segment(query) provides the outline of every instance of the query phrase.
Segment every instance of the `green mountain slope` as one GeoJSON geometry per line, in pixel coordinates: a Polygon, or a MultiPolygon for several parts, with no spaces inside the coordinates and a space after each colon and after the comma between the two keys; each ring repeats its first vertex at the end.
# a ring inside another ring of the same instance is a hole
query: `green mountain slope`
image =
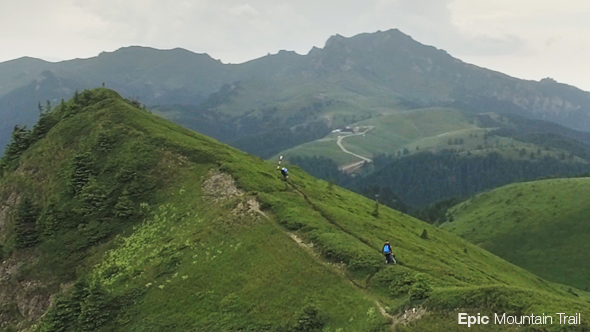
{"type": "MultiPolygon", "coordinates": [[[[293,166],[290,181],[282,182],[274,165],[154,116],[106,89],[86,91],[43,117],[31,133],[19,132],[2,160],[0,225],[3,261],[0,267],[0,322],[4,329],[45,331],[388,331],[394,328],[405,331],[448,331],[457,329],[455,309],[517,313],[549,312],[590,313],[590,307],[582,291],[566,292],[563,287],[541,279],[449,233],[382,206],[376,209],[374,202],[310,176],[293,166]],[[392,241],[399,265],[385,266],[379,250],[386,239],[392,241]],[[416,307],[418,315],[404,312],[416,307]]],[[[511,330],[504,326],[488,326],[469,330],[511,330]]]]}
{"type": "MultiPolygon", "coordinates": [[[[522,123],[514,122],[497,114],[472,114],[449,108],[429,108],[395,112],[355,123],[347,127],[352,128],[358,127],[358,133],[367,132],[357,136],[350,132],[333,132],[325,137],[281,152],[280,155],[288,156],[328,156],[343,167],[363,160],[359,156],[371,159],[379,154],[408,155],[427,151],[435,153],[452,149],[464,156],[479,155],[487,155],[494,152],[513,160],[529,160],[529,154],[542,148],[544,157],[558,158],[563,154],[576,153],[570,162],[587,162],[590,145],[586,145],[574,139],[570,140],[583,147],[577,151],[563,143],[559,148],[549,149],[550,143],[543,135],[552,133],[556,128],[547,128],[537,133],[537,137],[518,136],[514,133],[526,128],[522,123]],[[346,151],[337,143],[342,136],[340,143],[346,151]],[[521,153],[523,149],[529,153],[521,153]]],[[[579,140],[584,140],[583,135],[579,140]]]]}
{"type": "Polygon", "coordinates": [[[590,194],[590,178],[548,180],[514,184],[479,195],[470,200],[456,206],[449,211],[454,216],[454,221],[445,224],[443,228],[468,240],[515,264],[549,280],[583,289],[590,290],[590,268],[587,263],[587,254],[590,250],[588,239],[590,232],[590,204],[587,199],[590,194]]]}
{"type": "MultiPolygon", "coordinates": [[[[506,112],[557,123],[580,130],[590,130],[590,93],[547,79],[537,82],[522,80],[462,62],[444,51],[420,43],[399,31],[392,29],[345,38],[339,35],[330,37],[323,48],[315,48],[305,55],[283,51],[241,64],[224,64],[204,54],[197,54],[181,49],[165,50],[137,47],[128,47],[112,52],[104,52],[97,57],[52,63],[26,58],[0,64],[0,96],[19,101],[15,106],[33,118],[37,109],[24,106],[32,100],[18,90],[39,80],[43,72],[50,71],[61,81],[70,83],[59,88],[53,86],[54,93],[46,98],[59,101],[65,92],[77,89],[99,87],[102,83],[157,109],[169,119],[265,158],[291,147],[325,136],[317,134],[304,139],[296,131],[303,126],[323,124],[330,129],[401,110],[429,107],[451,107],[479,112],[506,112]],[[240,86],[233,95],[214,105],[207,103],[208,98],[222,91],[225,85],[240,86]],[[277,131],[288,132],[298,137],[287,139],[287,147],[275,144],[277,131]]],[[[12,118],[19,112],[0,98],[0,123],[18,124],[12,118]]],[[[0,150],[9,141],[8,133],[0,132],[0,150]]]]}

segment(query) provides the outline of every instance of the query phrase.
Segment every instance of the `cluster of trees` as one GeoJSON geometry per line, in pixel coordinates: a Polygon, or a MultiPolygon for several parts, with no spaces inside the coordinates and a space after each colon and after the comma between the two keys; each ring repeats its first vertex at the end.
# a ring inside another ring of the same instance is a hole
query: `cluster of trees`
{"type": "MultiPolygon", "coordinates": [[[[76,233],[74,246],[76,250],[82,250],[101,241],[106,238],[113,232],[113,221],[123,222],[134,220],[138,217],[139,213],[137,198],[143,197],[155,187],[154,182],[146,178],[139,176],[132,170],[125,169],[121,172],[134,174],[123,183],[123,189],[118,189],[97,178],[101,169],[96,167],[95,157],[89,152],[73,155],[71,170],[67,180],[68,192],[64,193],[60,201],[53,201],[46,204],[36,203],[29,197],[22,198],[15,215],[15,229],[16,238],[15,245],[16,249],[22,249],[34,247],[44,240],[50,241],[61,233],[72,230],[76,233]]],[[[115,176],[113,178],[122,179],[126,176],[115,176]]]]}
{"type": "MultiPolygon", "coordinates": [[[[558,156],[562,161],[567,159],[572,160],[576,156],[586,160],[590,160],[590,145],[561,135],[549,133],[519,133],[515,131],[506,129],[499,129],[493,134],[510,136],[520,141],[533,144],[544,147],[544,150],[556,149],[564,151],[558,156]]],[[[537,155],[540,155],[540,151],[537,151],[537,155]]]]}
{"type": "Polygon", "coordinates": [[[182,110],[182,117],[175,120],[184,126],[192,129],[242,150],[263,158],[268,158],[286,149],[324,137],[331,132],[331,128],[317,116],[326,108],[332,106],[333,100],[314,101],[300,108],[295,112],[283,112],[276,107],[268,107],[251,110],[239,115],[229,115],[217,111],[216,107],[231,100],[240,91],[241,87],[237,84],[233,88],[228,85],[212,95],[198,107],[176,106],[175,110],[182,110]]]}
{"type": "Polygon", "coordinates": [[[282,151],[298,145],[324,137],[332,131],[324,122],[320,121],[298,126],[292,129],[289,125],[274,128],[257,133],[242,137],[229,143],[233,146],[239,149],[258,156],[262,158],[268,158],[282,151]]]}
{"type": "Polygon", "coordinates": [[[389,155],[378,155],[374,159],[372,172],[361,172],[354,177],[338,171],[336,164],[330,159],[322,157],[301,157],[291,158],[291,162],[298,165],[314,176],[333,181],[339,185],[373,199],[378,195],[380,202],[394,208],[429,221],[445,221],[447,209],[461,200],[481,192],[515,182],[532,180],[551,177],[564,177],[579,176],[590,171],[590,165],[578,163],[565,163],[554,158],[546,157],[535,161],[506,159],[496,152],[485,156],[464,157],[453,151],[439,153],[423,152],[401,158],[389,155]]]}
{"type": "Polygon", "coordinates": [[[38,121],[35,125],[32,130],[27,129],[26,126],[22,126],[16,125],[13,130],[11,140],[3,156],[0,160],[0,173],[5,170],[14,165],[15,160],[19,158],[31,145],[44,137],[49,131],[49,130],[58,123],[57,117],[51,114],[51,105],[48,101],[46,109],[40,106],[40,117],[38,121]]]}
{"type": "Polygon", "coordinates": [[[583,164],[570,164],[548,157],[535,161],[517,161],[504,158],[500,154],[494,153],[484,156],[463,157],[454,152],[446,152],[435,154],[426,152],[417,154],[406,158],[396,158],[384,155],[374,158],[374,166],[376,171],[364,177],[356,179],[349,184],[350,189],[361,191],[368,186],[384,184],[400,195],[405,202],[417,206],[422,206],[453,197],[468,197],[474,194],[511,183],[555,176],[574,176],[588,171],[590,166],[583,164]]]}
{"type": "Polygon", "coordinates": [[[455,140],[452,140],[450,137],[447,144],[450,145],[463,145],[464,143],[464,139],[462,138],[455,138],[455,140]]]}
{"type": "MultiPolygon", "coordinates": [[[[73,103],[67,103],[62,99],[58,107],[52,107],[51,103],[48,99],[45,106],[38,102],[39,116],[37,123],[33,126],[32,130],[28,129],[24,126],[16,125],[13,130],[11,140],[3,156],[0,160],[0,175],[6,170],[15,165],[14,163],[31,145],[45,137],[48,132],[63,118],[69,117],[73,114],[103,98],[104,96],[88,90],[81,92],[75,91],[73,99],[73,103]]],[[[133,104],[132,100],[127,102],[133,104]]]]}
{"type": "MultiPolygon", "coordinates": [[[[82,255],[85,249],[109,237],[120,225],[138,220],[141,216],[139,202],[148,202],[155,189],[157,180],[149,171],[156,164],[157,156],[148,146],[147,141],[135,143],[132,155],[121,155],[115,160],[108,156],[109,152],[120,144],[120,135],[131,130],[111,123],[85,143],[78,153],[70,157],[68,164],[61,173],[65,185],[64,191],[57,196],[47,197],[43,200],[28,194],[24,194],[14,213],[14,246],[7,246],[6,250],[31,248],[40,245],[47,246],[47,250],[55,254],[71,258],[72,266],[60,268],[60,273],[74,273],[76,257],[82,255]]],[[[31,130],[17,126],[14,131],[11,143],[0,161],[2,170],[6,171],[17,167],[19,158],[29,147],[42,139],[60,120],[73,115],[99,99],[108,97],[99,95],[105,91],[85,91],[75,94],[73,100],[67,103],[63,102],[53,110],[48,102],[47,108],[39,107],[42,112],[39,121],[31,130]]]]}
{"type": "Polygon", "coordinates": [[[72,288],[71,292],[66,296],[61,297],[56,300],[54,305],[48,312],[47,319],[47,323],[51,331],[97,331],[111,319],[116,316],[119,310],[141,295],[138,291],[131,291],[117,297],[113,296],[106,291],[97,283],[90,284],[83,280],[75,283],[72,288]]]}

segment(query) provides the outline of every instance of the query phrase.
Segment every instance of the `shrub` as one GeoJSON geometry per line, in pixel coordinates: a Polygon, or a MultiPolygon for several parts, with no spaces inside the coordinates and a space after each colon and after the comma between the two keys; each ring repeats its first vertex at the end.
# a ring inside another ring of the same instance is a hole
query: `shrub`
{"type": "Polygon", "coordinates": [[[432,290],[432,287],[429,282],[425,275],[421,273],[419,273],[414,276],[414,281],[408,293],[411,300],[421,300],[425,299],[429,297],[432,290]]]}
{"type": "Polygon", "coordinates": [[[226,312],[237,311],[240,307],[240,300],[238,296],[233,293],[225,297],[220,301],[220,306],[222,310],[222,311],[226,312]]]}
{"type": "Polygon", "coordinates": [[[389,287],[390,293],[394,298],[408,294],[411,300],[420,300],[428,298],[432,290],[432,287],[428,275],[421,273],[417,273],[410,270],[407,270],[400,273],[396,273],[392,276],[392,280],[389,287]]]}
{"type": "Polygon", "coordinates": [[[320,315],[317,309],[314,305],[308,305],[303,308],[303,310],[298,319],[297,324],[293,327],[292,332],[317,332],[322,331],[325,324],[324,319],[320,315]]]}
{"type": "Polygon", "coordinates": [[[428,234],[426,229],[425,228],[420,236],[421,239],[426,239],[424,240],[428,239],[428,234]]]}
{"type": "Polygon", "coordinates": [[[109,132],[104,132],[104,131],[99,133],[98,138],[97,146],[100,151],[105,152],[105,153],[110,151],[114,145],[116,141],[116,137],[112,134],[109,132]]]}
{"type": "Polygon", "coordinates": [[[413,278],[413,272],[407,270],[400,273],[396,273],[391,277],[392,279],[389,286],[389,290],[392,297],[397,297],[405,295],[409,292],[410,288],[414,281],[413,278]]]}

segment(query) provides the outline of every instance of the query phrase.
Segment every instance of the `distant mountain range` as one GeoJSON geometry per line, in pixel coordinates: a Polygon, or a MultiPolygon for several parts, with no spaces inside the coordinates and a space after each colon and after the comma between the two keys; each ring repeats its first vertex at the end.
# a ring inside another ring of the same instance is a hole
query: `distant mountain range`
{"type": "Polygon", "coordinates": [[[31,58],[22,58],[0,64],[0,150],[8,143],[14,124],[33,124],[38,116],[37,102],[51,101],[54,106],[63,98],[68,99],[75,91],[105,85],[152,108],[167,118],[263,157],[268,157],[280,151],[321,137],[339,126],[398,110],[437,106],[447,106],[469,111],[510,113],[553,122],[578,130],[590,131],[590,93],[549,79],[538,82],[522,80],[462,62],[442,50],[421,44],[396,29],[383,32],[367,33],[348,38],[337,35],[329,38],[324,48],[314,48],[306,55],[283,51],[241,64],[224,64],[205,54],[197,54],[182,49],[162,50],[140,47],[129,47],[90,58],[53,63],[31,58]],[[282,135],[283,144],[276,145],[276,135],[282,135]]]}

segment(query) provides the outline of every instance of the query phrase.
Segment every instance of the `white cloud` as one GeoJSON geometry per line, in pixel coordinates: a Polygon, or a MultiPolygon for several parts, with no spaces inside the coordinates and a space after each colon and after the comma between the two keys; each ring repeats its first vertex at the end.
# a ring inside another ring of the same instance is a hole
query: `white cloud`
{"type": "Polygon", "coordinates": [[[230,12],[235,16],[241,17],[244,16],[257,16],[260,14],[256,9],[251,6],[247,4],[243,4],[241,5],[235,6],[230,9],[230,12]]]}

